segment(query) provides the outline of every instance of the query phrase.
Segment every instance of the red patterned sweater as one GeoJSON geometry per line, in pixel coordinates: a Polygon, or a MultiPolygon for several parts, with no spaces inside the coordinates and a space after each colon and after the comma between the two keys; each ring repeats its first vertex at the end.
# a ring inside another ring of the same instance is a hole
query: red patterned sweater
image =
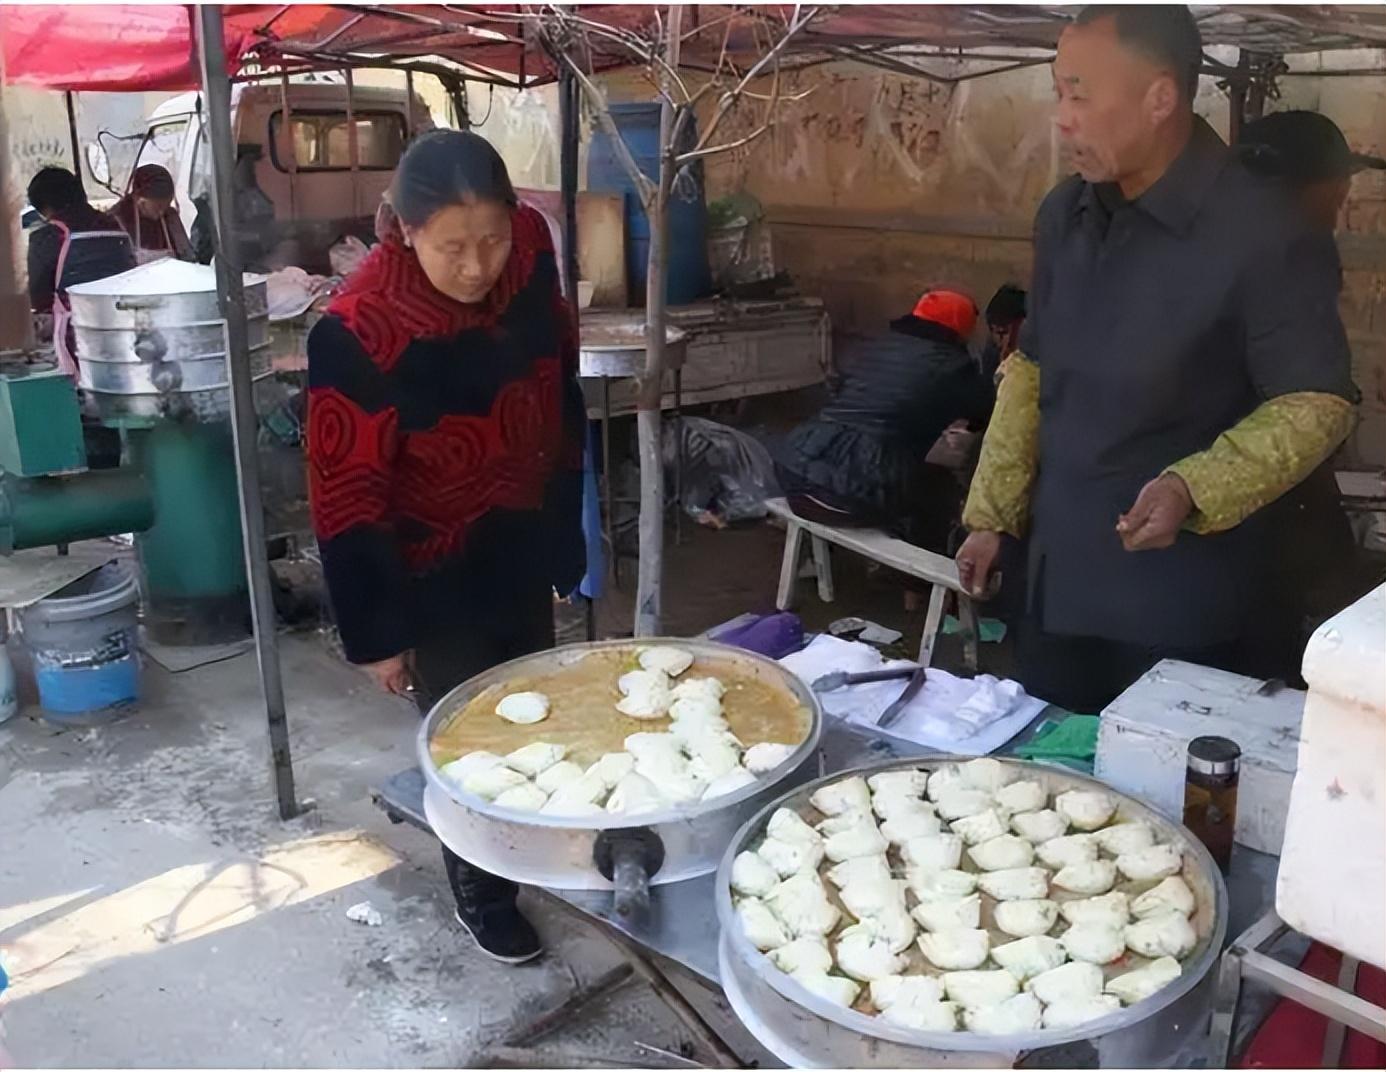
{"type": "Polygon", "coordinates": [[[500,613],[523,592],[572,591],[582,572],[581,471],[586,415],[578,385],[576,334],[571,310],[560,294],[553,248],[546,223],[537,211],[523,206],[514,211],[512,252],[501,277],[483,304],[460,305],[432,288],[412,252],[393,240],[376,246],[308,338],[310,502],[326,580],[347,657],[357,663],[378,661],[410,649],[431,630],[457,629],[471,613],[500,613]]]}

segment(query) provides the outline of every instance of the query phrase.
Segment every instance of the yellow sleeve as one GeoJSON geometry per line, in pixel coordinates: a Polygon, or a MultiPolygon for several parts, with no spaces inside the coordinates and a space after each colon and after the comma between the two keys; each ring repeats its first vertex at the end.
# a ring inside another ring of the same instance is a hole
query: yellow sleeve
{"type": "Polygon", "coordinates": [[[1021,353],[1017,351],[1003,362],[995,407],[983,441],[979,461],[963,513],[963,522],[971,530],[1004,532],[1020,539],[1027,528],[1031,489],[1038,463],[1039,399],[1040,368],[1021,353]]]}
{"type": "Polygon", "coordinates": [[[1354,405],[1337,395],[1313,392],[1297,392],[1270,399],[1214,441],[1208,449],[1178,461],[1165,471],[1179,475],[1188,487],[1196,507],[1183,527],[1200,535],[1229,530],[1298,484],[1338,448],[1353,428],[1354,405]]]}

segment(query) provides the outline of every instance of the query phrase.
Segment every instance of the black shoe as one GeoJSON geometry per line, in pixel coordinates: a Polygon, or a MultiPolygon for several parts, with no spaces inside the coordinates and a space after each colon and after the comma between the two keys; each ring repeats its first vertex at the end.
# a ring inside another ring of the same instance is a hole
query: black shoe
{"type": "Polygon", "coordinates": [[[512,901],[508,903],[495,903],[464,912],[459,906],[454,916],[485,955],[499,962],[515,965],[531,961],[542,954],[543,948],[537,932],[512,901]]]}

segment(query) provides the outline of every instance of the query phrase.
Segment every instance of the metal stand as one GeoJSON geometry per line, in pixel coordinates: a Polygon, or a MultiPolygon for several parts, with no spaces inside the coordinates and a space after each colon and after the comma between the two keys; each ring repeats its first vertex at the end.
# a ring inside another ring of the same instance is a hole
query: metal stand
{"type": "Polygon", "coordinates": [[[1359,961],[1342,954],[1338,985],[1331,985],[1275,960],[1265,951],[1290,928],[1271,910],[1239,936],[1222,956],[1209,1038],[1208,1068],[1227,1068],[1231,1059],[1239,1005],[1244,981],[1253,980],[1330,1020],[1325,1039],[1321,1068],[1338,1068],[1346,1030],[1351,1029],[1386,1044],[1386,1011],[1356,996],[1354,989],[1359,961]]]}

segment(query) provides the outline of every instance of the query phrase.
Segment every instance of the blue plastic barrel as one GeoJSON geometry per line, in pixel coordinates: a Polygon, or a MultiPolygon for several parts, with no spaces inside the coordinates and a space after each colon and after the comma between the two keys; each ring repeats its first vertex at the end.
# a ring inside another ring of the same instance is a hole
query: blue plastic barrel
{"type": "Polygon", "coordinates": [[[19,612],[25,642],[32,658],[40,701],[45,719],[60,723],[94,724],[118,717],[121,708],[135,701],[139,693],[139,663],[137,629],[139,592],[135,577],[120,563],[110,563],[19,612]]]}
{"type": "MultiPolygon", "coordinates": [[[[706,206],[702,164],[698,161],[674,189],[669,208],[669,266],[666,297],[670,305],[687,304],[703,298],[712,290],[706,240],[706,206]]],[[[599,129],[593,134],[588,157],[588,189],[595,192],[620,193],[624,198],[627,276],[632,305],[644,305],[647,275],[650,228],[631,179],[615,153],[609,137],[599,129]]],[[[660,105],[657,101],[611,105],[611,112],[616,126],[641,171],[653,181],[657,180],[660,105]]],[[[694,122],[689,122],[680,149],[692,149],[697,137],[694,122]]]]}

